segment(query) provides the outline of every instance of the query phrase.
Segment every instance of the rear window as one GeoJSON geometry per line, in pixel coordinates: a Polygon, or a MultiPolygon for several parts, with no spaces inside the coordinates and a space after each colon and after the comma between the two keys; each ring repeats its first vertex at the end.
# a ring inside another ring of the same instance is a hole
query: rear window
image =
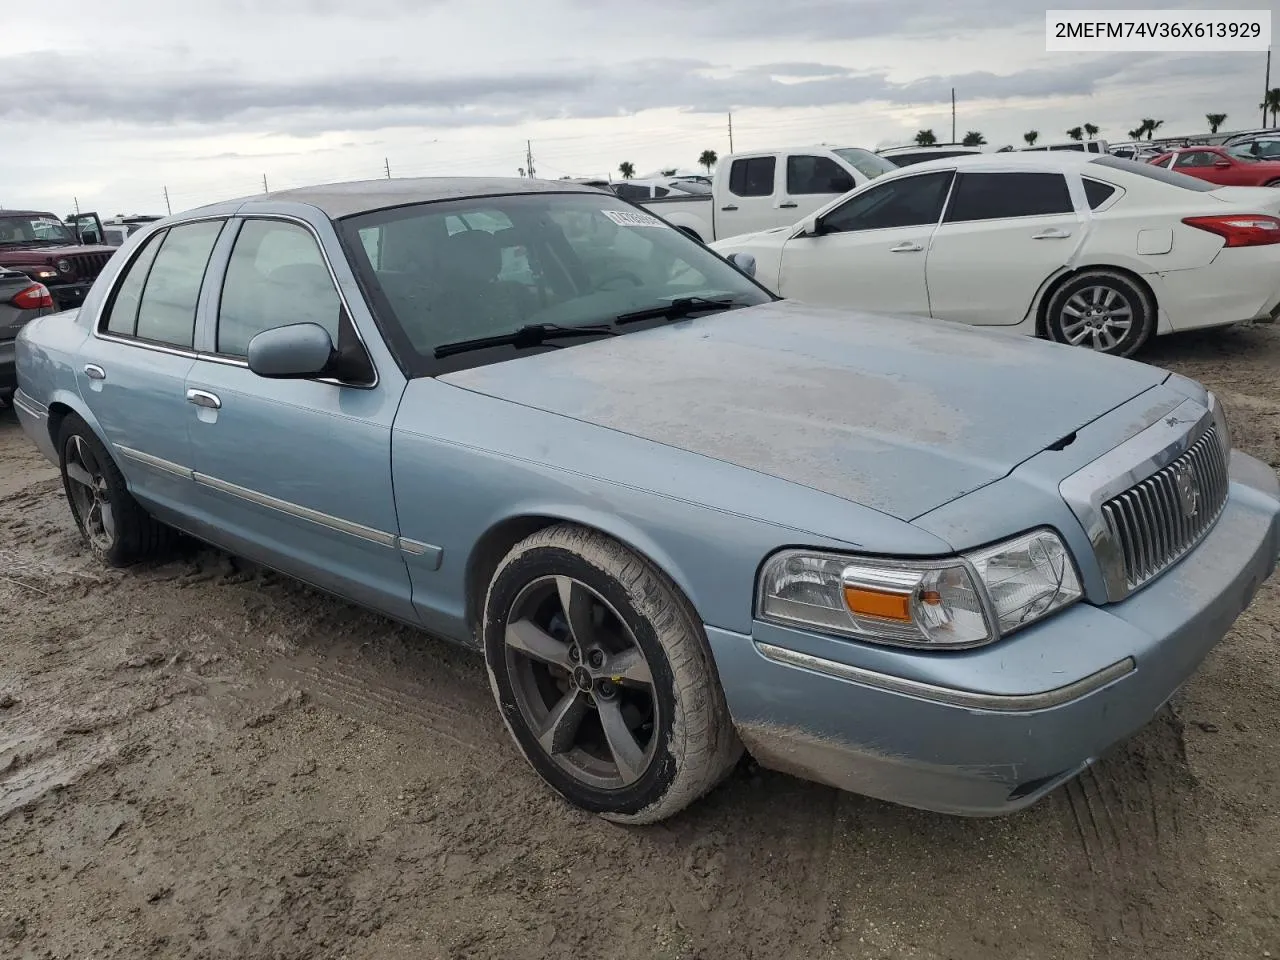
{"type": "Polygon", "coordinates": [[[1084,191],[1090,208],[1096,209],[1110,199],[1118,190],[1115,186],[1087,178],[1083,178],[1084,191]]]}
{"type": "Polygon", "coordinates": [[[1137,162],[1113,156],[1104,155],[1090,161],[1091,163],[1159,181],[1168,185],[1198,192],[1211,192],[1221,186],[1216,184],[1170,170],[1154,164],[1137,162]]]}

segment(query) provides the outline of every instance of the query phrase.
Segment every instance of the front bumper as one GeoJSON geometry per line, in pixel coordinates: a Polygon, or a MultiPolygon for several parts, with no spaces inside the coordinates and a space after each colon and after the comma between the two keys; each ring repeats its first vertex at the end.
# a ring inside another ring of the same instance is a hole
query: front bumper
{"type": "Polygon", "coordinates": [[[944,813],[979,816],[998,815],[1026,807],[1147,724],[1219,642],[1274,569],[1280,549],[1280,487],[1271,468],[1237,451],[1232,454],[1230,496],[1224,512],[1203,542],[1166,573],[1124,601],[1102,607],[1081,603],[986,649],[948,653],[876,649],[874,670],[859,665],[861,645],[757,622],[750,637],[707,628],[733,720],[744,743],[761,765],[877,798],[944,813]]]}
{"type": "Polygon", "coordinates": [[[11,340],[1,340],[0,345],[0,391],[15,389],[17,384],[16,376],[15,342],[11,340]]]}
{"type": "Polygon", "coordinates": [[[85,297],[93,285],[93,280],[75,283],[51,285],[46,284],[58,310],[63,310],[80,307],[84,302],[85,297]]]}

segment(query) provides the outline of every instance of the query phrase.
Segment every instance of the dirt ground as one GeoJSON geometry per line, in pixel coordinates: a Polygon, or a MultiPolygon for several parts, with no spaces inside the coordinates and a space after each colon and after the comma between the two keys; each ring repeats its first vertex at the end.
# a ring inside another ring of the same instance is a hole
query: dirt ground
{"type": "MultiPolygon", "coordinates": [[[[79,545],[55,472],[26,444],[10,409],[0,411],[0,957],[31,958],[523,958],[961,958],[1152,957],[1164,960],[1280,957],[1280,583],[1271,582],[1171,708],[1092,770],[1027,811],[1001,820],[967,820],[920,813],[742,766],[722,787],[682,816],[653,828],[622,828],[574,811],[548,793],[519,758],[496,717],[480,663],[472,655],[210,550],[194,548],[165,565],[118,572],[99,567],[79,545]]],[[[1280,466],[1280,329],[1247,328],[1158,343],[1144,359],[1201,378],[1226,399],[1239,446],[1280,466]]]]}

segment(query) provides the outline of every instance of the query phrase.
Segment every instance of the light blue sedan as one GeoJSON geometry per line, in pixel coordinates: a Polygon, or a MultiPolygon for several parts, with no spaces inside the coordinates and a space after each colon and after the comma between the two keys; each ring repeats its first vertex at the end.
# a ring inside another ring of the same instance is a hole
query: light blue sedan
{"type": "Polygon", "coordinates": [[[194,210],[140,230],[110,262],[81,308],[31,321],[17,341],[17,407],[25,432],[62,471],[71,512],[92,550],[113,566],[154,557],[176,529],[484,653],[499,711],[530,766],[569,802],[612,819],[643,824],[670,816],[715,786],[747,748],[762,765],[900,803],[957,814],[1000,815],[1033,802],[1144,725],[1219,642],[1274,568],[1280,543],[1280,489],[1271,468],[1232,449],[1223,407],[1197,383],[1150,366],[1037,341],[908,318],[887,318],[779,301],[750,278],[750,262],[729,263],[656,217],[598,189],[529,180],[372,181],[288,191],[194,210]]]}

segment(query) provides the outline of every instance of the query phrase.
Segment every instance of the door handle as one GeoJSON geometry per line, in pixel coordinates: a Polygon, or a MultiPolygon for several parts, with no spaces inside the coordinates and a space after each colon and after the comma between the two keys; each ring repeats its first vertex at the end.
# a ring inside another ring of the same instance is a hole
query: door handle
{"type": "Polygon", "coordinates": [[[727,205],[721,207],[721,211],[735,211],[739,209],[737,205],[727,205]]]}
{"type": "Polygon", "coordinates": [[[891,248],[889,252],[920,252],[924,249],[920,244],[910,241],[905,241],[891,248]]]}
{"type": "Polygon", "coordinates": [[[220,398],[214,394],[206,391],[195,389],[188,389],[186,395],[187,401],[198,406],[216,410],[221,408],[222,404],[220,398]]]}
{"type": "Polygon", "coordinates": [[[105,380],[106,374],[103,368],[95,364],[86,364],[83,369],[85,374],[89,379],[98,381],[105,380]]]}
{"type": "Polygon", "coordinates": [[[1072,231],[1064,230],[1057,228],[1050,228],[1033,235],[1031,239],[1066,239],[1071,237],[1072,231]]]}
{"type": "Polygon", "coordinates": [[[784,201],[779,204],[779,208],[795,208],[799,205],[794,201],[784,201]]]}

